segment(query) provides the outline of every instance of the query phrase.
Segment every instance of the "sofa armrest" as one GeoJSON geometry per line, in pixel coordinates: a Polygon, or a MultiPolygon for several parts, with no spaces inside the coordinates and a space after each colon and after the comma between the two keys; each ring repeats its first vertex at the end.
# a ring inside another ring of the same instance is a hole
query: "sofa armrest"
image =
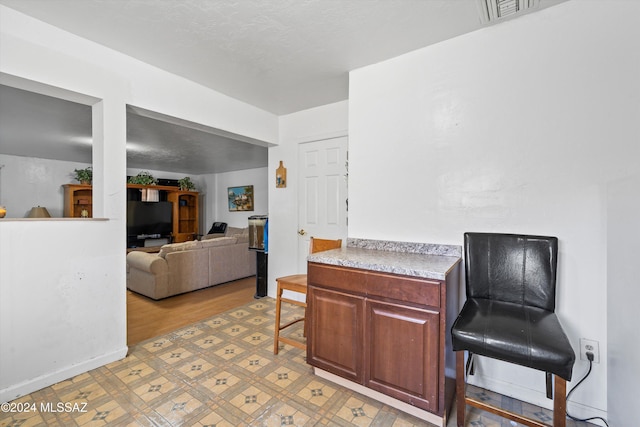
{"type": "Polygon", "coordinates": [[[153,274],[168,274],[168,265],[165,259],[156,254],[152,254],[140,251],[133,251],[126,255],[127,264],[129,268],[135,268],[153,274]]]}

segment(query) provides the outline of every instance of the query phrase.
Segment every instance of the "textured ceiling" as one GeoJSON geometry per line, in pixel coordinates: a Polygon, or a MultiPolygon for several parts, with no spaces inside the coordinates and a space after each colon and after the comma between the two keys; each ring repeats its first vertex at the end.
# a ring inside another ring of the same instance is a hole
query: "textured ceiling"
{"type": "Polygon", "coordinates": [[[132,107],[127,109],[127,166],[131,168],[178,172],[189,174],[223,173],[232,171],[266,167],[268,162],[268,150],[263,143],[248,143],[221,136],[217,130],[193,123],[132,107]]]}
{"type": "Polygon", "coordinates": [[[279,115],[346,99],[348,92],[348,71],[393,57],[482,27],[476,0],[161,0],[54,0],[1,0],[0,3],[66,30],[212,88],[233,97],[279,115]]]}
{"type": "Polygon", "coordinates": [[[60,160],[66,160],[87,163],[91,163],[91,146],[89,142],[91,135],[91,107],[81,104],[6,86],[0,84],[0,154],[15,155],[60,160]]]}
{"type": "MultiPolygon", "coordinates": [[[[189,174],[194,175],[266,167],[268,160],[267,148],[263,144],[240,141],[221,136],[217,130],[186,121],[137,108],[129,107],[127,111],[127,167],[189,174]]],[[[12,155],[87,163],[92,162],[91,131],[91,106],[84,105],[3,85],[0,85],[0,153],[12,155]]]]}
{"type": "MultiPolygon", "coordinates": [[[[347,99],[349,71],[479,29],[484,25],[480,11],[481,0],[64,0],[0,0],[1,4],[78,35],[278,115],[284,114],[347,99]]],[[[235,161],[239,147],[252,144],[239,143],[231,149],[230,141],[192,126],[179,130],[180,123],[163,124],[163,118],[129,117],[130,140],[135,135],[129,161],[132,167],[172,171],[179,167],[188,169],[179,172],[206,173],[220,172],[220,164],[232,170],[245,169],[245,165],[235,161]],[[205,148],[216,155],[205,158],[202,153],[205,148]]],[[[49,140],[73,138],[71,123],[50,126],[49,140]]],[[[245,155],[250,159],[258,158],[256,151],[262,150],[262,167],[267,165],[266,149],[249,146],[245,155]]],[[[46,152],[52,151],[46,142],[31,135],[23,137],[46,152]]],[[[57,156],[70,159],[77,147],[69,144],[69,152],[59,146],[57,156]]],[[[565,0],[539,0],[539,9],[555,5],[565,0]]],[[[19,119],[9,133],[18,132],[19,119]]]]}

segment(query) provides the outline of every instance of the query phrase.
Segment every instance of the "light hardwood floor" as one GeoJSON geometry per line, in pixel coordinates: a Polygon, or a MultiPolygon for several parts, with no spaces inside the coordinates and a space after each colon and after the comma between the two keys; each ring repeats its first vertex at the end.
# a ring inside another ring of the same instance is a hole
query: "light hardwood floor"
{"type": "Polygon", "coordinates": [[[136,293],[127,290],[127,345],[131,345],[175,330],[247,303],[253,300],[256,289],[256,277],[251,277],[156,301],[136,293]]]}

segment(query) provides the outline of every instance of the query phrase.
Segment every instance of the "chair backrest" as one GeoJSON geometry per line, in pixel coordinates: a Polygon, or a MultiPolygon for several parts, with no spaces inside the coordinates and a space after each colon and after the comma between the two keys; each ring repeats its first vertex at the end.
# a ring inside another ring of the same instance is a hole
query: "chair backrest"
{"type": "Polygon", "coordinates": [[[555,301],[558,241],[556,237],[489,233],[464,233],[466,293],[468,298],[482,298],[517,303],[537,307],[555,312],[555,301]]]}
{"type": "Polygon", "coordinates": [[[310,253],[315,253],[328,250],[341,248],[342,244],[342,239],[334,239],[336,240],[328,239],[320,239],[312,237],[310,239],[310,253]]]}
{"type": "Polygon", "coordinates": [[[225,233],[227,228],[227,223],[223,222],[214,222],[212,225],[211,229],[209,230],[208,234],[225,233]]]}

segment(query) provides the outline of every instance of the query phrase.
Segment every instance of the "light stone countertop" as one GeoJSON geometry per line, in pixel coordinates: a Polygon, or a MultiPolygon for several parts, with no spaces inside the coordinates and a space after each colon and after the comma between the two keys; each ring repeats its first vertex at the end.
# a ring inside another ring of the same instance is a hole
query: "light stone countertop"
{"type": "Polygon", "coordinates": [[[397,274],[430,279],[444,280],[448,272],[452,270],[461,260],[461,247],[450,245],[438,245],[419,243],[385,241],[377,240],[354,239],[348,238],[347,247],[315,253],[309,256],[307,261],[317,263],[348,267],[397,274]]]}

